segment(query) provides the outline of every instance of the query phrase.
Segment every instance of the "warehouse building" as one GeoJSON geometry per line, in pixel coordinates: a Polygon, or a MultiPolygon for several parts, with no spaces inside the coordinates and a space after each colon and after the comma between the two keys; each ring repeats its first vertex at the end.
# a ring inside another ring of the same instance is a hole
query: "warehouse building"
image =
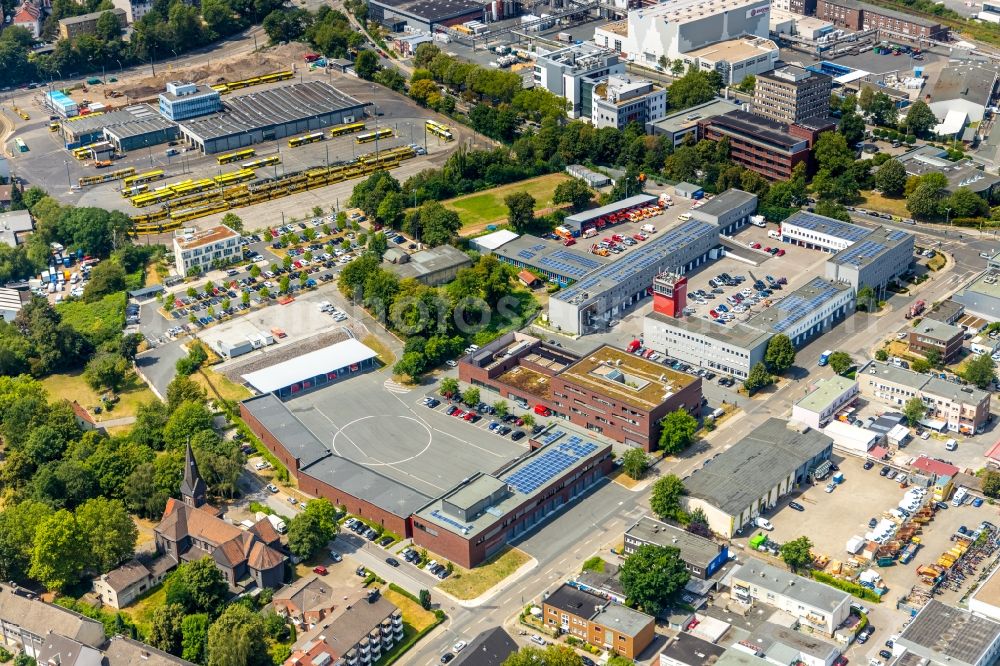
{"type": "Polygon", "coordinates": [[[549,323],[561,330],[577,335],[605,330],[612,325],[612,321],[622,316],[650,295],[650,286],[655,276],[666,271],[685,273],[708,261],[710,251],[719,244],[718,231],[714,225],[692,218],[660,232],[650,240],[591,272],[570,287],[554,294],[549,301],[549,323]]]}
{"type": "Polygon", "coordinates": [[[469,239],[469,245],[470,249],[477,251],[481,254],[492,254],[502,246],[507,243],[519,238],[518,234],[510,230],[502,229],[487,234],[469,239]]]}
{"type": "Polygon", "coordinates": [[[595,29],[594,41],[599,46],[627,55],[631,61],[655,69],[663,56],[669,61],[683,58],[685,54],[719,42],[754,36],[764,38],[769,37],[769,18],[770,0],[680,0],[673,2],[646,6],[629,12],[626,20],[600,26],[595,29]]]}
{"type": "Polygon", "coordinates": [[[67,149],[102,141],[107,141],[119,152],[126,152],[149,146],[160,145],[176,138],[179,133],[177,126],[159,115],[152,107],[146,104],[138,104],[96,115],[80,116],[61,124],[60,130],[67,149]]]}
{"type": "Polygon", "coordinates": [[[953,61],[945,66],[939,74],[933,86],[928,92],[930,99],[929,106],[937,118],[942,119],[950,112],[956,111],[966,114],[970,122],[982,122],[987,108],[991,106],[1000,85],[1000,75],[990,63],[971,61],[972,62],[953,61]]]}
{"type": "Polygon", "coordinates": [[[0,212],[0,242],[10,247],[15,247],[23,241],[34,229],[33,221],[28,210],[19,210],[17,211],[0,212]]]}
{"type": "Polygon", "coordinates": [[[265,347],[274,343],[274,338],[271,333],[262,331],[247,321],[239,320],[226,325],[209,328],[202,332],[199,336],[211,349],[226,359],[231,359],[265,347]]]}
{"type": "Polygon", "coordinates": [[[1000,659],[1000,623],[995,621],[943,603],[932,598],[917,614],[896,641],[896,645],[931,664],[948,664],[952,666],[992,666],[1000,659]]]}
{"type": "Polygon", "coordinates": [[[686,53],[683,57],[684,62],[690,64],[703,71],[715,71],[719,73],[725,85],[737,85],[750,75],[759,76],[774,69],[779,59],[779,48],[774,41],[761,37],[749,37],[723,41],[686,53]]]}
{"type": "Polygon", "coordinates": [[[592,91],[597,82],[611,75],[625,75],[625,63],[620,61],[616,51],[607,47],[599,48],[589,42],[584,42],[537,55],[535,62],[533,75],[535,86],[545,89],[560,97],[564,97],[570,104],[568,115],[572,118],[591,117],[592,109],[592,91]]]}
{"type": "Polygon", "coordinates": [[[651,452],[658,444],[661,420],[669,413],[681,409],[694,413],[701,406],[701,378],[672,370],[606,345],[581,356],[516,331],[503,336],[459,361],[459,379],[480,388],[497,392],[502,398],[511,400],[525,408],[544,408],[554,415],[587,430],[600,433],[613,440],[651,452]]]}
{"type": "Polygon", "coordinates": [[[472,568],[499,552],[511,540],[527,533],[554,513],[578,498],[603,479],[613,466],[610,444],[596,443],[585,435],[573,433],[559,426],[541,436],[540,447],[491,474],[475,474],[412,515],[412,538],[415,547],[428,549],[463,567],[472,568]]]}
{"type": "Polygon", "coordinates": [[[561,286],[566,286],[585,277],[608,263],[609,259],[592,253],[545,240],[536,236],[525,234],[496,248],[493,253],[499,260],[520,269],[527,269],[561,286]]]}
{"type": "Polygon", "coordinates": [[[473,20],[482,20],[484,16],[484,2],[473,0],[371,0],[368,6],[369,17],[394,32],[401,32],[408,27],[411,32],[433,33],[435,27],[455,26],[473,20]]]}
{"type": "Polygon", "coordinates": [[[436,286],[453,281],[460,269],[472,266],[472,260],[466,253],[450,245],[442,245],[437,247],[425,249],[409,254],[403,252],[404,262],[386,264],[384,268],[401,279],[413,279],[428,286],[436,286]]]}
{"type": "Polygon", "coordinates": [[[377,366],[377,354],[359,341],[352,338],[242,376],[243,380],[258,393],[272,393],[280,398],[288,398],[305,391],[322,387],[360,373],[373,369],[377,366]]]}
{"type": "Polygon", "coordinates": [[[624,532],[624,553],[627,558],[639,547],[645,545],[677,548],[680,552],[679,556],[688,572],[694,577],[704,580],[708,579],[728,561],[729,553],[727,545],[713,541],[712,539],[697,535],[682,528],[659,521],[645,515],[624,532]]]}
{"type": "Polygon", "coordinates": [[[711,463],[696,470],[685,481],[686,495],[681,499],[685,510],[690,512],[700,508],[706,513],[712,531],[728,539],[754,519],[773,508],[781,498],[808,481],[812,471],[828,460],[832,452],[832,440],[818,431],[774,418],[770,418],[750,434],[714,458],[711,463]]]}
{"type": "Polygon", "coordinates": [[[657,197],[647,194],[637,194],[607,205],[573,214],[564,219],[563,226],[570,230],[574,237],[592,228],[600,229],[607,223],[612,223],[625,216],[634,209],[639,209],[657,205],[657,197]]]}
{"type": "Polygon", "coordinates": [[[309,81],[255,92],[229,99],[223,103],[224,112],[185,121],[180,124],[180,135],[186,145],[193,147],[206,154],[213,154],[234,150],[262,142],[275,140],[335,125],[353,122],[363,117],[366,104],[344,94],[325,82],[309,81]]]}
{"type": "Polygon", "coordinates": [[[904,231],[883,227],[879,227],[868,234],[861,240],[831,257],[826,263],[826,279],[847,282],[857,291],[864,287],[871,287],[879,298],[883,297],[890,282],[896,281],[911,269],[914,250],[914,236],[904,231]]]}
{"type": "Polygon", "coordinates": [[[849,284],[841,282],[833,282],[816,277],[769,307],[750,317],[746,322],[747,326],[769,332],[773,335],[783,334],[790,338],[793,344],[798,347],[828,330],[855,311],[855,291],[849,284]]]}
{"type": "Polygon", "coordinates": [[[963,306],[967,312],[983,317],[991,321],[1000,321],[1000,268],[990,268],[977,276],[967,285],[952,296],[952,300],[963,306]]]}
{"type": "Polygon", "coordinates": [[[752,215],[756,212],[758,202],[758,196],[741,190],[729,189],[716,196],[690,212],[692,218],[713,224],[721,235],[729,235],[748,224],[752,215]]]}

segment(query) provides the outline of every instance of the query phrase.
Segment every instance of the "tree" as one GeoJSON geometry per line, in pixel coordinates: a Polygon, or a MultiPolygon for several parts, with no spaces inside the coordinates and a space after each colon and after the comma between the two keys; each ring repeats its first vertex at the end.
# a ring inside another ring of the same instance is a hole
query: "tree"
{"type": "Polygon", "coordinates": [[[680,498],[686,493],[682,480],[676,475],[670,474],[657,480],[654,484],[650,498],[650,507],[657,516],[663,520],[676,519],[682,512],[680,498]]]}
{"type": "Polygon", "coordinates": [[[666,415],[660,422],[661,430],[659,442],[660,449],[667,455],[674,455],[682,451],[690,444],[698,426],[698,420],[683,408],[678,409],[666,415]]]}
{"type": "Polygon", "coordinates": [[[121,501],[99,497],[87,501],[77,508],[75,516],[77,527],[82,536],[87,557],[87,564],[102,573],[109,571],[134,555],[138,531],[136,526],[121,501]]]}
{"type": "Polygon", "coordinates": [[[937,368],[941,367],[942,363],[942,358],[940,353],[935,349],[929,349],[924,354],[925,358],[931,367],[937,368]]]}
{"type": "Polygon", "coordinates": [[[480,392],[478,388],[474,387],[470,387],[462,393],[462,400],[466,405],[475,407],[474,406],[480,403],[480,392]]]}
{"type": "Polygon", "coordinates": [[[924,416],[927,408],[919,397],[913,397],[905,403],[903,412],[909,426],[916,427],[919,422],[924,416]]]}
{"type": "Polygon", "coordinates": [[[991,357],[987,353],[982,355],[974,356],[966,363],[961,373],[961,377],[978,388],[984,390],[988,388],[996,378],[995,365],[991,357]]]}
{"type": "Polygon", "coordinates": [[[197,434],[203,431],[212,431],[213,423],[213,416],[206,406],[202,403],[187,401],[179,406],[170,416],[164,429],[164,439],[168,446],[179,447],[197,434]]]}
{"type": "Polygon", "coordinates": [[[193,663],[204,663],[207,645],[209,626],[210,622],[207,614],[200,613],[185,616],[181,624],[181,652],[180,656],[184,659],[193,663]]]}
{"type": "Polygon", "coordinates": [[[207,652],[208,656],[208,666],[270,666],[273,662],[268,654],[264,621],[260,615],[241,604],[231,604],[212,624],[208,632],[207,652]]]}
{"type": "Polygon", "coordinates": [[[88,302],[98,301],[106,295],[124,291],[126,286],[124,269],[115,261],[103,261],[92,269],[90,280],[84,289],[83,299],[88,302]]]}
{"type": "Polygon", "coordinates": [[[315,517],[302,513],[293,518],[288,530],[288,546],[292,553],[304,559],[312,557],[324,547],[329,539],[324,537],[318,521],[315,517]]]}
{"type": "Polygon", "coordinates": [[[570,203],[573,210],[578,211],[582,210],[587,207],[593,197],[593,192],[584,180],[578,178],[574,178],[559,183],[554,191],[553,198],[553,203],[570,203]]]}
{"type": "Polygon", "coordinates": [[[907,178],[907,173],[903,164],[898,159],[889,159],[875,172],[875,182],[876,186],[885,195],[891,197],[901,196],[903,194],[907,178]]]}
{"type": "Polygon", "coordinates": [[[795,360],[795,349],[789,337],[783,334],[778,334],[771,338],[765,351],[764,362],[769,372],[779,374],[788,370],[793,364],[795,360]]]}
{"type": "Polygon", "coordinates": [[[183,622],[185,618],[185,610],[181,605],[169,603],[153,609],[148,638],[150,645],[158,649],[178,656],[182,650],[182,642],[183,622]]]}
{"type": "Polygon", "coordinates": [[[6,506],[0,513],[0,578],[7,581],[22,582],[26,581],[31,561],[34,540],[37,529],[53,512],[49,504],[32,500],[26,500],[19,503],[6,506]]]}
{"type": "Polygon", "coordinates": [[[508,223],[513,229],[519,233],[524,233],[534,222],[534,212],[535,198],[526,192],[521,191],[510,194],[503,200],[508,209],[508,223]]]}
{"type": "Polygon", "coordinates": [[[1000,473],[992,471],[986,471],[981,478],[981,482],[984,495],[994,499],[1000,498],[1000,473]]]}
{"type": "Polygon", "coordinates": [[[502,418],[509,413],[509,408],[507,402],[503,400],[499,400],[494,402],[492,406],[494,410],[497,417],[502,418]]]}
{"type": "Polygon", "coordinates": [[[949,214],[951,218],[986,217],[990,214],[990,207],[986,200],[966,187],[959,187],[942,201],[941,208],[945,208],[950,209],[949,214]]]}
{"type": "Polygon", "coordinates": [[[766,365],[762,362],[758,362],[751,369],[743,383],[744,388],[751,396],[759,390],[773,383],[774,378],[768,371],[766,365]]]}
{"type": "MultiPolygon", "coordinates": [[[[167,412],[172,413],[182,404],[189,401],[197,403],[203,403],[207,397],[205,390],[197,383],[186,376],[178,375],[168,385],[167,389],[166,402],[167,412]]],[[[159,427],[159,430],[166,426],[166,418],[159,427]]],[[[155,405],[159,406],[158,401],[155,405]]]]}
{"type": "Polygon", "coordinates": [[[107,389],[117,392],[124,384],[129,371],[129,363],[122,355],[115,353],[99,353],[87,363],[84,373],[84,380],[95,390],[107,389]]]}
{"type": "Polygon", "coordinates": [[[929,183],[920,183],[907,198],[906,208],[916,218],[923,220],[929,220],[938,217],[941,213],[942,190],[933,184],[929,183]]]}
{"type": "Polygon", "coordinates": [[[565,645],[550,645],[543,649],[533,647],[524,647],[508,656],[501,666],[583,666],[583,661],[571,648],[565,645]]]}
{"type": "Polygon", "coordinates": [[[738,90],[747,94],[754,94],[756,83],[756,78],[754,74],[750,74],[745,76],[741,82],[736,86],[738,90]]]}
{"type": "Polygon", "coordinates": [[[222,219],[222,223],[237,232],[243,232],[243,221],[239,216],[231,212],[227,212],[222,219]]]}
{"type": "Polygon", "coordinates": [[[850,213],[845,206],[834,201],[824,199],[817,202],[814,209],[815,214],[821,215],[845,222],[850,223],[851,221],[850,213]]]}
{"type": "Polygon", "coordinates": [[[461,220],[456,212],[445,207],[436,201],[426,201],[418,209],[410,211],[405,217],[402,230],[429,246],[434,247],[449,243],[463,226],[461,220]]]}
{"type": "Polygon", "coordinates": [[[864,86],[861,90],[857,100],[858,104],[864,113],[866,114],[870,113],[875,92],[871,86],[864,86]]]}
{"type": "Polygon", "coordinates": [[[631,479],[639,479],[643,477],[648,469],[649,465],[649,460],[645,453],[641,449],[635,448],[631,448],[622,455],[622,469],[631,479]]]}
{"type": "Polygon", "coordinates": [[[809,565],[812,561],[811,549],[813,545],[807,536],[802,536],[782,545],[779,550],[781,556],[783,560],[793,572],[797,572],[799,568],[803,568],[809,565]]]}
{"type": "Polygon", "coordinates": [[[168,578],[165,585],[167,604],[179,604],[188,613],[203,612],[213,615],[219,612],[229,595],[228,585],[211,557],[205,557],[195,561],[180,564],[168,578]]]}
{"type": "Polygon", "coordinates": [[[455,395],[459,392],[459,384],[456,378],[450,377],[446,377],[441,380],[439,390],[440,394],[446,397],[449,397],[455,395]]]}
{"type": "Polygon", "coordinates": [[[683,76],[673,82],[667,91],[668,107],[673,110],[679,110],[707,102],[714,98],[719,88],[708,72],[703,72],[691,67],[683,76]]]}
{"type": "Polygon", "coordinates": [[[666,547],[644,544],[636,549],[621,566],[619,576],[622,587],[627,596],[628,602],[655,616],[668,607],[677,592],[683,588],[690,578],[690,574],[680,556],[680,549],[673,547],[666,547]]]}
{"type": "Polygon", "coordinates": [[[50,516],[40,523],[35,533],[29,575],[50,590],[60,591],[77,581],[87,558],[83,536],[80,532],[74,515],[69,510],[61,509],[50,516]]]}
{"type": "Polygon", "coordinates": [[[873,288],[869,285],[863,285],[858,291],[856,298],[858,306],[866,311],[873,311],[877,303],[877,297],[873,288]]]}
{"type": "Polygon", "coordinates": [[[886,362],[888,359],[888,352],[883,348],[881,348],[875,351],[875,359],[881,362],[886,362]]]}
{"type": "Polygon", "coordinates": [[[852,111],[843,113],[838,124],[838,130],[844,137],[847,145],[854,146],[863,140],[865,132],[865,125],[864,120],[857,114],[852,111]]]}
{"type": "Polygon", "coordinates": [[[831,368],[836,374],[841,375],[845,374],[853,365],[854,361],[848,353],[841,351],[836,351],[829,356],[828,361],[831,368]]]}
{"type": "Polygon", "coordinates": [[[923,136],[938,123],[937,119],[925,101],[917,99],[909,108],[905,120],[906,128],[909,133],[918,136],[923,136]]]}
{"type": "Polygon", "coordinates": [[[685,68],[685,62],[681,59],[676,59],[671,63],[670,70],[672,75],[677,77],[681,76],[684,72],[685,68]]]}
{"type": "Polygon", "coordinates": [[[894,126],[897,118],[897,110],[893,101],[888,95],[883,92],[877,92],[873,97],[868,111],[876,125],[887,126],[894,126]]]}
{"type": "Polygon", "coordinates": [[[381,261],[388,248],[388,244],[385,234],[381,233],[374,233],[371,236],[367,244],[366,252],[367,252],[375,256],[381,261]]]}
{"type": "Polygon", "coordinates": [[[365,49],[358,54],[355,60],[354,67],[355,71],[360,78],[367,80],[372,80],[380,68],[378,56],[372,51],[365,49]]]}

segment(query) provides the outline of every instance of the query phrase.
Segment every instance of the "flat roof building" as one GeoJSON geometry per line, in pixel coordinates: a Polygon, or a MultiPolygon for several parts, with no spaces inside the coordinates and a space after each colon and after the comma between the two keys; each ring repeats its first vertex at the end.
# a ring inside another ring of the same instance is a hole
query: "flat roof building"
{"type": "Polygon", "coordinates": [[[442,245],[436,247],[424,249],[408,255],[408,260],[401,263],[386,264],[384,268],[401,279],[414,279],[422,284],[430,286],[436,286],[450,282],[455,278],[459,270],[472,265],[472,260],[466,253],[450,245],[442,245]]]}
{"type": "Polygon", "coordinates": [[[65,144],[69,148],[107,140],[118,152],[125,152],[139,148],[163,144],[178,137],[179,131],[176,125],[160,116],[152,107],[146,104],[135,104],[125,108],[86,116],[78,116],[71,121],[62,123],[60,129],[65,144]]]}
{"type": "Polygon", "coordinates": [[[476,250],[482,254],[491,254],[505,244],[520,237],[518,233],[505,229],[501,229],[481,236],[475,237],[469,239],[470,248],[476,250]]]}
{"type": "Polygon", "coordinates": [[[757,195],[735,189],[729,189],[700,204],[699,208],[690,210],[691,218],[714,224],[721,235],[729,235],[746,225],[752,215],[757,211],[758,199],[757,195]]]}
{"type": "Polygon", "coordinates": [[[950,111],[959,111],[968,115],[970,122],[979,122],[983,120],[986,108],[990,107],[1000,84],[1000,75],[990,63],[972,61],[968,62],[952,61],[942,68],[935,82],[928,92],[930,97],[929,106],[937,118],[944,119],[950,111]]]}
{"type": "Polygon", "coordinates": [[[362,118],[367,104],[350,97],[323,81],[310,81],[271,88],[228,99],[223,102],[223,112],[185,121],[180,124],[180,134],[186,144],[208,154],[230,151],[266,141],[270,141],[335,125],[353,122],[362,118]]]}
{"type": "Polygon", "coordinates": [[[730,159],[772,180],[790,180],[795,165],[808,162],[811,139],[808,132],[797,131],[796,126],[789,126],[740,110],[735,110],[728,113],[698,121],[702,138],[714,141],[727,137],[731,145],[730,159]]]}
{"type": "Polygon", "coordinates": [[[0,242],[10,247],[16,247],[21,241],[23,236],[33,231],[33,221],[28,210],[20,210],[16,211],[0,212],[0,242]]]}
{"type": "Polygon", "coordinates": [[[407,26],[414,32],[433,33],[435,27],[443,27],[454,26],[472,20],[483,20],[484,3],[477,0],[374,0],[370,3],[369,17],[395,32],[401,32],[407,26]]]}
{"type": "Polygon", "coordinates": [[[731,590],[734,598],[744,603],[758,601],[778,608],[789,613],[803,625],[824,636],[831,636],[850,614],[851,595],[828,585],[808,579],[748,556],[743,565],[733,572],[731,580],[731,590]]]}
{"type": "Polygon", "coordinates": [[[885,227],[879,227],[869,233],[862,239],[828,259],[825,265],[827,279],[849,283],[857,291],[865,287],[871,287],[880,299],[885,292],[890,282],[896,281],[909,271],[913,260],[915,240],[912,234],[901,230],[885,227]]]}
{"type": "Polygon", "coordinates": [[[724,325],[699,317],[674,317],[654,310],[645,317],[643,330],[646,347],[693,365],[742,380],[747,377],[751,368],[763,359],[771,334],[740,322],[733,322],[724,325]]]}
{"type": "Polygon", "coordinates": [[[952,300],[963,306],[967,312],[983,317],[991,321],[1000,321],[1000,268],[990,268],[972,279],[967,285],[952,296],[952,300]]]}
{"type": "Polygon", "coordinates": [[[810,71],[794,65],[788,65],[779,69],[758,75],[754,90],[753,113],[781,123],[798,123],[804,120],[818,116],[825,116],[829,115],[830,94],[832,79],[827,75],[810,71]]]}
{"type": "Polygon", "coordinates": [[[221,96],[219,92],[208,86],[176,81],[167,82],[165,92],[158,96],[160,114],[165,118],[171,121],[178,121],[218,112],[222,110],[221,96]]]}
{"type": "Polygon", "coordinates": [[[568,115],[572,118],[591,117],[592,109],[592,91],[597,82],[609,76],[625,74],[625,63],[621,62],[616,51],[607,47],[599,47],[591,42],[583,42],[536,55],[533,75],[535,85],[566,99],[569,103],[568,115]],[[589,86],[584,86],[584,81],[589,81],[589,86]]]}
{"type": "Polygon", "coordinates": [[[855,305],[855,292],[852,286],[843,282],[833,282],[816,277],[789,294],[748,319],[746,325],[777,334],[783,334],[790,338],[793,344],[797,347],[828,330],[853,312],[855,305]]]}
{"type": "Polygon", "coordinates": [[[607,263],[609,259],[595,254],[549,241],[529,234],[525,234],[496,248],[493,253],[499,260],[520,269],[526,268],[543,276],[550,281],[562,286],[566,286],[581,279],[607,263]]]}
{"type": "Polygon", "coordinates": [[[810,471],[829,458],[832,451],[832,440],[816,430],[774,418],[770,418],[753,432],[713,459],[711,464],[697,469],[684,483],[687,493],[681,500],[688,512],[700,508],[706,513],[712,531],[727,538],[775,505],[784,496],[809,479],[810,471]]]}
{"type": "Polygon", "coordinates": [[[280,398],[287,398],[303,391],[321,387],[375,367],[377,355],[374,351],[356,339],[351,338],[242,376],[247,384],[260,393],[272,393],[280,398]]]}
{"type": "Polygon", "coordinates": [[[476,386],[498,392],[503,398],[515,400],[527,408],[542,407],[582,428],[601,433],[610,438],[649,451],[656,446],[659,436],[659,422],[668,413],[677,409],[695,410],[701,401],[701,380],[606,345],[581,356],[522,333],[509,333],[459,360],[459,376],[461,380],[476,386]]]}
{"type": "Polygon", "coordinates": [[[928,660],[934,665],[971,666],[988,666],[995,664],[1000,654],[1000,623],[945,604],[933,598],[917,614],[896,641],[897,645],[918,656],[928,660]]]}
{"type": "Polygon", "coordinates": [[[668,112],[662,119],[646,124],[646,133],[656,136],[666,136],[674,148],[682,146],[690,135],[696,141],[699,137],[698,131],[699,127],[698,121],[727,113],[738,107],[734,105],[735,100],[717,99],[678,111],[668,112]]]}
{"type": "Polygon", "coordinates": [[[192,233],[186,232],[179,233],[173,237],[173,248],[175,256],[175,263],[178,274],[186,276],[192,273],[201,273],[215,267],[221,267],[242,259],[241,238],[239,233],[224,225],[218,225],[192,233]]]}
{"type": "Polygon", "coordinates": [[[685,63],[692,64],[700,70],[709,72],[714,71],[719,73],[725,85],[738,85],[748,76],[759,76],[772,70],[779,59],[779,48],[775,42],[765,37],[742,37],[718,42],[695,50],[686,52],[682,58],[685,63]]]}
{"type": "Polygon", "coordinates": [[[890,406],[901,408],[912,398],[919,398],[924,404],[927,411],[921,424],[933,429],[972,434],[983,429],[989,416],[990,402],[990,393],[971,386],[958,384],[877,361],[869,361],[856,374],[861,394],[867,399],[876,400],[890,406]]]}
{"type": "Polygon", "coordinates": [[[948,179],[947,191],[952,192],[963,186],[978,195],[991,202],[1000,192],[1000,177],[987,173],[978,165],[968,158],[957,161],[946,160],[945,150],[931,146],[922,146],[897,157],[902,162],[909,176],[921,176],[928,173],[941,173],[948,179]]]}
{"type": "Polygon", "coordinates": [[[858,381],[839,375],[834,376],[823,380],[819,380],[818,385],[793,405],[791,417],[794,420],[814,428],[821,428],[831,421],[836,413],[856,399],[860,392],[858,381]]]}
{"type": "Polygon", "coordinates": [[[572,214],[566,217],[563,222],[564,226],[574,233],[581,233],[591,228],[595,228],[600,220],[619,213],[627,212],[633,209],[657,205],[657,197],[647,194],[637,194],[606,205],[572,214]]]}
{"type": "Polygon", "coordinates": [[[238,320],[222,326],[213,327],[203,330],[199,336],[210,348],[224,358],[231,359],[251,352],[258,349],[262,349],[274,343],[273,333],[262,331],[248,321],[238,320]]]}
{"type": "Polygon", "coordinates": [[[973,593],[970,597],[968,603],[969,610],[974,614],[1000,622],[1000,578],[999,569],[995,569],[986,580],[973,593]]]}
{"type": "Polygon", "coordinates": [[[714,666],[725,651],[723,647],[697,637],[687,632],[680,632],[668,643],[659,656],[658,666],[714,666]]]}
{"type": "Polygon", "coordinates": [[[772,663],[798,663],[807,666],[833,666],[842,651],[837,645],[793,628],[769,622],[765,622],[753,630],[746,642],[737,643],[737,646],[744,647],[749,644],[754,646],[755,654],[762,656],[772,663]]]}
{"type": "Polygon", "coordinates": [[[810,249],[817,249],[834,254],[849,247],[863,239],[872,232],[871,228],[800,210],[782,222],[780,230],[783,242],[795,244],[810,249]]]}
{"type": "Polygon", "coordinates": [[[700,536],[681,528],[656,520],[648,516],[644,516],[624,532],[624,554],[629,557],[639,546],[646,545],[677,548],[680,552],[680,557],[689,573],[696,578],[708,579],[725,564],[729,557],[728,547],[705,537],[700,536]]]}
{"type": "Polygon", "coordinates": [[[831,22],[836,26],[856,31],[867,30],[879,30],[883,35],[893,37],[898,40],[916,41],[921,38],[943,41],[948,41],[948,28],[935,21],[854,0],[816,0],[815,17],[831,22]]]}
{"type": "Polygon", "coordinates": [[[638,123],[643,126],[662,117],[666,111],[666,91],[649,80],[639,78],[635,79],[623,75],[612,75],[592,88],[591,108],[590,119],[596,128],[611,127],[622,130],[630,123],[638,123]]]}
{"type": "Polygon", "coordinates": [[[930,319],[925,319],[909,330],[908,341],[909,350],[925,356],[930,352],[936,352],[943,363],[950,363],[955,360],[962,349],[965,332],[961,327],[930,319]]]}
{"type": "Polygon", "coordinates": [[[636,659],[654,638],[655,618],[622,605],[608,602],[603,598],[564,584],[542,600],[542,620],[546,626],[560,631],[588,643],[613,651],[629,659],[636,659]]]}

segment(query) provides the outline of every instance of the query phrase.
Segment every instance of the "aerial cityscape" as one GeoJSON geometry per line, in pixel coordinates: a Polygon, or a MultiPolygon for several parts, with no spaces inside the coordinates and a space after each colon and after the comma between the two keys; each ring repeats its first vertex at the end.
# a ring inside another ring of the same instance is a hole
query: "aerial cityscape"
{"type": "Polygon", "coordinates": [[[1000,380],[1000,135],[991,136],[1000,100],[1000,3],[971,0],[0,0],[0,664],[38,666],[1000,666],[1000,380]]]}

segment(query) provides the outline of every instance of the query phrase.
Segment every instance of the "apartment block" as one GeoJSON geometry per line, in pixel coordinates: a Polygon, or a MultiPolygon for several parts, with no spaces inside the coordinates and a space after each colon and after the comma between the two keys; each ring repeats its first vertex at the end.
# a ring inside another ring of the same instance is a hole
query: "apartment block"
{"type": "Polygon", "coordinates": [[[186,275],[190,272],[202,272],[215,266],[229,264],[242,258],[241,237],[239,233],[224,225],[220,225],[192,233],[184,233],[174,237],[173,242],[176,269],[180,275],[186,275]]]}
{"type": "Polygon", "coordinates": [[[704,580],[709,578],[725,564],[729,557],[728,547],[711,539],[697,535],[680,528],[654,519],[648,516],[643,516],[624,533],[624,552],[627,557],[635,552],[640,546],[647,545],[677,548],[680,552],[680,557],[689,573],[694,577],[704,580]]]}
{"type": "Polygon", "coordinates": [[[753,113],[781,123],[797,123],[809,118],[828,115],[832,77],[790,65],[770,72],[758,74],[755,89],[752,109],[753,113]]]}
{"type": "Polygon", "coordinates": [[[591,114],[591,121],[598,128],[611,127],[623,130],[628,123],[636,122],[643,125],[661,119],[666,113],[666,90],[645,79],[635,79],[622,75],[614,75],[593,87],[591,114]]]}
{"type": "Polygon", "coordinates": [[[958,384],[877,361],[871,361],[858,371],[857,377],[861,393],[864,397],[900,409],[912,398],[920,398],[927,410],[921,424],[928,428],[971,434],[981,431],[985,426],[990,411],[990,393],[973,387],[958,384]]]}
{"type": "Polygon", "coordinates": [[[594,645],[616,653],[630,659],[636,659],[654,638],[655,618],[622,605],[611,603],[599,596],[578,589],[564,583],[543,601],[543,620],[545,625],[594,645]]]}
{"type": "Polygon", "coordinates": [[[106,13],[113,13],[118,20],[120,26],[123,30],[126,26],[126,12],[119,8],[113,8],[113,9],[85,14],[78,16],[62,19],[59,22],[59,32],[61,38],[71,40],[85,34],[95,34],[99,18],[106,13]]]}
{"type": "Polygon", "coordinates": [[[909,331],[908,342],[909,350],[924,355],[933,352],[938,353],[942,361],[946,363],[952,362],[961,352],[965,331],[959,326],[929,319],[925,319],[909,331]]]}

